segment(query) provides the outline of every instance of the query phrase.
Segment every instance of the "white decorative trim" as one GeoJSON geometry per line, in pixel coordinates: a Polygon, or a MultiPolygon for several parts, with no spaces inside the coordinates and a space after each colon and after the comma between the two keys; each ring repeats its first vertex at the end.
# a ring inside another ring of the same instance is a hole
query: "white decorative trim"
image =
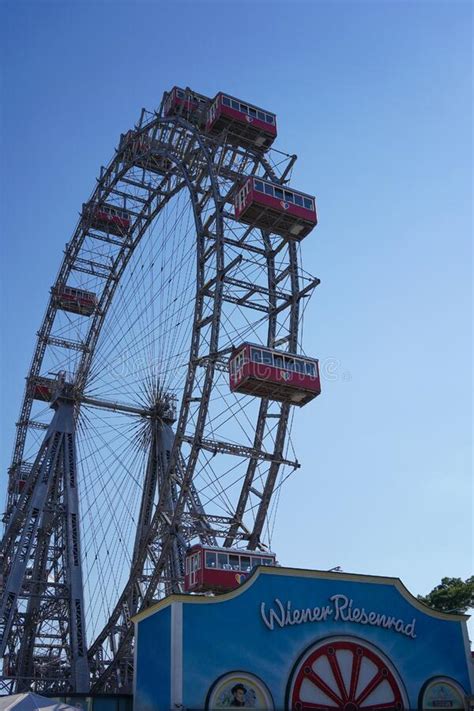
{"type": "Polygon", "coordinates": [[[183,670],[182,666],[183,662],[183,606],[182,602],[173,602],[171,606],[171,630],[170,671],[171,677],[170,682],[171,700],[170,709],[182,708],[183,704],[183,670]]]}
{"type": "Polygon", "coordinates": [[[471,647],[467,622],[463,621],[461,624],[466,655],[466,657],[468,672],[471,688],[468,693],[470,694],[474,694],[474,660],[471,655],[471,647]]]}
{"type": "Polygon", "coordinates": [[[138,643],[138,636],[139,626],[138,622],[134,622],[134,653],[133,651],[134,658],[133,667],[134,671],[133,676],[133,699],[135,700],[137,697],[137,672],[138,668],[137,665],[138,643]]]}

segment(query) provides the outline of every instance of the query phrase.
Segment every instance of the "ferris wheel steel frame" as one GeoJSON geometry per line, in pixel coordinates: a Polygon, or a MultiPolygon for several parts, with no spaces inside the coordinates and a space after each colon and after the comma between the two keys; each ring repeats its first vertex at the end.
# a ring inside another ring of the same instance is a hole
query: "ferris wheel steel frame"
{"type": "Polygon", "coordinates": [[[103,169],[88,204],[118,203],[124,205],[133,222],[124,238],[95,229],[84,212],[65,252],[36,345],[17,428],[11,471],[26,470],[26,485],[20,495],[9,494],[1,553],[6,572],[0,628],[0,653],[4,659],[0,690],[87,691],[90,685],[92,691],[130,690],[133,677],[133,631],[132,616],[169,592],[180,590],[184,572],[184,548],[194,537],[214,546],[219,538],[227,548],[240,541],[250,549],[265,548],[261,536],[281,465],[298,468],[298,461],[284,456],[290,405],[262,400],[259,404],[252,447],[210,438],[204,431],[216,371],[226,370],[230,347],[222,350],[219,343],[221,311],[224,302],[262,313],[267,320],[267,345],[297,353],[301,302],[320,282],[312,277],[301,283],[296,243],[249,225],[237,238],[226,226],[235,219],[227,207],[243,179],[254,174],[284,184],[297,156],[285,157],[282,170],[274,168],[262,153],[239,144],[228,131],[216,137],[207,136],[185,116],[162,117],[163,102],[158,112],[143,111],[133,135],[149,139],[148,147],[133,155],[128,142],[123,139],[108,167],[103,169]],[[187,190],[193,211],[196,239],[196,287],[188,366],[179,410],[176,414],[91,397],[87,392],[87,381],[98,340],[121,278],[143,235],[166,204],[182,190],[187,190]],[[67,490],[68,475],[76,477],[75,426],[82,405],[133,414],[149,420],[152,434],[129,578],[109,618],[84,655],[85,630],[83,609],[75,619],[74,598],[83,606],[79,540],[64,517],[65,508],[77,517],[78,489],[67,490]],[[207,514],[192,479],[201,450],[244,458],[248,463],[233,516],[207,514]],[[35,383],[41,376],[42,363],[49,346],[81,354],[71,382],[60,376],[54,402],[55,413],[33,465],[23,461],[28,429],[45,429],[48,425],[31,419],[35,383]],[[74,272],[93,277],[102,287],[86,338],[80,341],[54,334],[54,323],[59,307],[54,296],[74,272]],[[44,581],[46,561],[66,555],[66,570],[56,582],[58,590],[71,590],[71,571],[75,560],[77,572],[74,595],[57,593],[66,621],[40,639],[39,631],[52,607],[50,580],[44,581]],[[234,272],[245,256],[261,260],[268,274],[265,286],[237,277],[234,272]],[[83,249],[86,239],[110,243],[117,251],[110,262],[93,259],[83,249]],[[259,502],[251,528],[244,520],[251,493],[259,502]],[[268,465],[263,485],[256,489],[256,467],[264,461],[268,465]],[[31,583],[27,578],[27,558],[35,560],[31,583]],[[42,659],[49,660],[49,673],[42,676],[42,659]],[[63,552],[54,552],[54,541],[63,541],[63,552]],[[142,179],[130,174],[139,162],[142,179]],[[150,170],[159,177],[155,186],[148,178],[150,170]],[[227,260],[227,245],[239,254],[227,260]],[[18,612],[20,599],[27,605],[26,614],[18,612]],[[271,420],[272,440],[265,434],[271,420]],[[57,469],[58,450],[64,465],[57,469]],[[260,245],[250,239],[258,231],[260,245]],[[183,445],[189,447],[184,458],[183,445]]]}

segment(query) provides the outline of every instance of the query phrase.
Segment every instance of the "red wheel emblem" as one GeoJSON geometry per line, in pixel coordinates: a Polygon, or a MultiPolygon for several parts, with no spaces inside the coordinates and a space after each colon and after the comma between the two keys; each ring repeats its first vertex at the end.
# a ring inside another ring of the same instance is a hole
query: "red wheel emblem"
{"type": "Polygon", "coordinates": [[[286,210],[289,209],[290,206],[288,202],[280,201],[280,206],[281,204],[282,208],[286,210]]]}
{"type": "Polygon", "coordinates": [[[366,711],[378,709],[390,709],[400,711],[405,708],[401,689],[394,672],[383,658],[364,643],[352,640],[338,639],[330,642],[324,642],[316,646],[300,664],[295,672],[290,694],[290,708],[296,711],[307,709],[342,709],[346,711],[366,711]]]}
{"type": "Polygon", "coordinates": [[[251,116],[247,115],[246,114],[245,118],[248,123],[252,123],[253,122],[253,118],[251,116]]]}

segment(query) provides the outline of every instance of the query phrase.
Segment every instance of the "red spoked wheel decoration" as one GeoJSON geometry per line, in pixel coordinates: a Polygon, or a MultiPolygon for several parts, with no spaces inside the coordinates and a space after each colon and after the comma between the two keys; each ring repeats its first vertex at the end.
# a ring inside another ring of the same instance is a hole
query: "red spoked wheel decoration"
{"type": "Polygon", "coordinates": [[[294,711],[302,711],[306,709],[330,709],[335,708],[347,711],[390,709],[397,711],[405,708],[401,689],[394,673],[383,658],[364,643],[354,640],[343,640],[339,639],[324,642],[312,649],[299,665],[295,673],[290,694],[290,708],[294,711]]]}

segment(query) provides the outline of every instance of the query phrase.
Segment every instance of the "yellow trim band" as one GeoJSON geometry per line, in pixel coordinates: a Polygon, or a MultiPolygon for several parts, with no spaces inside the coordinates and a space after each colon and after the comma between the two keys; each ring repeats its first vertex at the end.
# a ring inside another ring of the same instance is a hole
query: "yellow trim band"
{"type": "Polygon", "coordinates": [[[173,594],[144,610],[133,617],[132,621],[137,623],[154,614],[158,611],[176,602],[183,602],[187,604],[212,604],[225,602],[244,593],[249,587],[253,585],[260,575],[272,575],[330,580],[368,583],[379,585],[392,585],[413,606],[425,614],[441,620],[454,621],[466,621],[471,616],[463,614],[450,614],[437,611],[421,603],[405,586],[399,578],[360,574],[280,567],[258,566],[243,584],[230,592],[217,595],[195,594],[173,594]]]}

